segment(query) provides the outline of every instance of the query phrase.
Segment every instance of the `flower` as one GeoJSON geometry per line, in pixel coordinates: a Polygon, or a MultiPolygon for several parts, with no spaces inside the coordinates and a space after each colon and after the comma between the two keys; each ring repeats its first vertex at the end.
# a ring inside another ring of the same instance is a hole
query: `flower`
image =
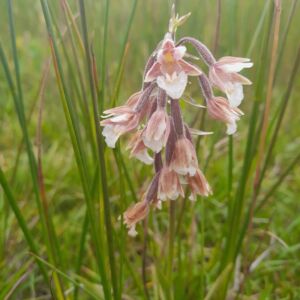
{"type": "Polygon", "coordinates": [[[181,175],[187,175],[194,176],[196,172],[198,167],[198,163],[196,153],[193,145],[190,140],[185,137],[181,137],[176,141],[174,151],[172,155],[171,164],[172,169],[176,172],[181,175]]]}
{"type": "Polygon", "coordinates": [[[228,99],[226,99],[222,97],[213,97],[215,98],[208,99],[207,102],[207,107],[209,115],[214,119],[219,120],[227,124],[227,134],[230,135],[236,132],[237,127],[236,122],[241,118],[239,117],[243,115],[243,112],[236,107],[231,107],[227,100],[228,99]]]}
{"type": "Polygon", "coordinates": [[[104,111],[105,119],[100,122],[100,125],[105,127],[104,128],[101,134],[105,137],[105,141],[108,146],[115,149],[115,145],[118,139],[121,135],[130,131],[137,127],[141,118],[143,115],[144,111],[137,113],[134,109],[138,102],[141,96],[142,92],[137,92],[131,96],[128,100],[125,105],[104,111]]]}
{"type": "Polygon", "coordinates": [[[170,127],[168,115],[163,107],[158,107],[156,111],[152,114],[142,135],[143,141],[146,146],[152,150],[157,153],[160,152],[165,145],[169,135],[170,131],[170,127]]]}
{"type": "Polygon", "coordinates": [[[177,173],[169,167],[168,166],[164,166],[161,171],[158,184],[158,194],[157,198],[164,201],[168,199],[173,200],[178,199],[179,195],[183,197],[184,196],[184,192],[180,183],[179,177],[177,173]]]}
{"type": "Polygon", "coordinates": [[[194,176],[191,176],[187,178],[187,182],[191,190],[191,194],[189,197],[190,200],[193,201],[196,199],[196,195],[207,196],[209,196],[212,192],[210,187],[204,175],[199,168],[197,170],[194,176]]]}
{"type": "Polygon", "coordinates": [[[149,211],[149,205],[147,201],[143,200],[143,201],[138,202],[134,205],[126,210],[124,214],[123,215],[124,219],[124,223],[127,227],[129,229],[128,234],[131,236],[136,236],[137,234],[136,230],[135,229],[136,223],[144,219],[147,215],[149,211]]]}
{"type": "Polygon", "coordinates": [[[158,51],[157,56],[157,60],[150,69],[147,73],[144,80],[146,82],[150,82],[156,79],[157,85],[165,91],[172,99],[177,99],[181,97],[184,91],[187,84],[187,79],[188,75],[193,76],[197,76],[202,73],[197,67],[183,60],[183,56],[185,55],[186,51],[186,46],[181,46],[175,47],[175,43],[172,39],[170,34],[166,34],[161,47],[158,51]]]}
{"type": "Polygon", "coordinates": [[[128,149],[131,148],[130,156],[138,159],[144,163],[148,165],[152,164],[154,160],[153,159],[149,154],[145,145],[142,139],[142,134],[143,130],[138,130],[130,142],[128,146],[128,149]]]}
{"type": "Polygon", "coordinates": [[[209,78],[212,84],[217,87],[227,95],[230,105],[234,107],[238,107],[243,99],[244,96],[243,91],[243,85],[248,85],[252,83],[247,78],[237,73],[243,69],[252,67],[253,63],[248,58],[232,57],[228,56],[220,59],[216,62],[210,66],[209,74],[209,78]]]}

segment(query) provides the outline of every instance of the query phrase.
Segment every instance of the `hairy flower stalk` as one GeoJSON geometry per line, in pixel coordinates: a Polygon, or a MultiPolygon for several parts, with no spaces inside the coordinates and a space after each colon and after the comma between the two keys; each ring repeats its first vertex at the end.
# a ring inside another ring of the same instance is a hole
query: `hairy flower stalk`
{"type": "Polygon", "coordinates": [[[197,196],[209,196],[212,192],[211,188],[199,166],[195,149],[192,138],[192,134],[210,134],[189,127],[183,120],[180,104],[180,100],[184,93],[187,86],[189,76],[197,76],[209,115],[214,119],[224,122],[227,127],[227,134],[233,134],[237,128],[236,123],[244,113],[237,108],[243,99],[243,85],[251,84],[250,80],[237,73],[244,68],[250,68],[252,64],[248,58],[226,57],[216,60],[207,47],[195,38],[189,37],[182,37],[176,45],[173,37],[178,27],[188,18],[189,14],[179,17],[174,14],[169,23],[169,30],[151,55],[146,64],[143,77],[142,89],[130,97],[124,105],[104,111],[104,115],[100,125],[104,127],[102,133],[108,146],[114,148],[119,137],[134,130],[135,132],[127,147],[130,151],[130,156],[138,159],[146,164],[154,166],[155,175],[141,201],[129,208],[124,214],[124,223],[129,230],[130,235],[136,235],[136,224],[142,220],[148,215],[151,205],[160,209],[162,201],[175,200],[180,197],[184,197],[184,190],[187,190],[190,201],[195,201],[197,196]],[[201,59],[209,68],[209,76],[205,75],[199,67],[185,60],[189,56],[185,44],[192,45],[201,59]],[[228,97],[216,97],[213,92],[213,87],[217,88],[222,92],[228,97]]]}

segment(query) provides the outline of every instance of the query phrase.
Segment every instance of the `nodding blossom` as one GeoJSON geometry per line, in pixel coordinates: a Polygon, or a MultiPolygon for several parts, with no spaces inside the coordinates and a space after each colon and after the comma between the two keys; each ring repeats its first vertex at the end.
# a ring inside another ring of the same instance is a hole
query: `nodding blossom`
{"type": "Polygon", "coordinates": [[[198,76],[202,73],[199,68],[185,61],[183,58],[186,52],[186,46],[175,46],[175,43],[171,37],[171,33],[167,33],[162,43],[161,47],[158,51],[156,57],[157,57],[156,61],[147,73],[145,78],[145,82],[151,82],[154,80],[156,80],[158,87],[166,91],[167,95],[173,98],[177,99],[181,97],[186,87],[187,83],[188,75],[193,76],[198,76]]]}
{"type": "Polygon", "coordinates": [[[220,59],[212,65],[210,66],[209,75],[210,80],[213,85],[217,87],[223,92],[227,95],[229,102],[231,106],[235,107],[239,106],[242,101],[244,97],[243,90],[243,85],[250,85],[252,82],[242,75],[238,74],[242,69],[246,68],[250,68],[254,65],[248,58],[232,57],[228,56],[220,59]]]}
{"type": "Polygon", "coordinates": [[[234,134],[237,129],[237,122],[244,113],[238,108],[243,98],[243,85],[252,84],[249,80],[238,73],[243,69],[252,67],[252,62],[248,59],[236,57],[224,57],[217,60],[206,46],[195,38],[189,37],[183,37],[176,43],[173,37],[178,26],[184,22],[189,15],[183,17],[173,16],[170,23],[168,32],[148,60],[144,71],[142,87],[140,91],[132,95],[123,106],[106,110],[100,124],[104,127],[102,133],[108,146],[114,148],[119,137],[124,134],[135,131],[127,149],[130,149],[130,156],[148,165],[153,165],[155,174],[141,201],[126,210],[123,215],[124,223],[132,236],[136,235],[136,224],[146,218],[151,207],[161,208],[162,201],[175,200],[180,197],[185,197],[185,191],[191,201],[195,201],[198,196],[206,197],[212,194],[212,190],[200,168],[192,136],[209,134],[197,129],[190,128],[183,120],[180,102],[187,86],[188,76],[197,76],[209,116],[213,119],[223,122],[227,127],[227,134],[234,134]],[[199,58],[209,67],[209,76],[205,75],[198,66],[192,64],[185,60],[187,50],[185,45],[190,45],[197,51],[199,58]],[[213,88],[217,88],[227,96],[224,97],[214,95],[213,88]]]}

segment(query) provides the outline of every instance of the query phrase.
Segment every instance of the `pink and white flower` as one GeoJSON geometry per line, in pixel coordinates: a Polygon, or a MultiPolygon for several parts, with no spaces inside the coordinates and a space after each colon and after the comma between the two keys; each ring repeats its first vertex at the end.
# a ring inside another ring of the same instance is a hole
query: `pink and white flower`
{"type": "Polygon", "coordinates": [[[131,148],[130,156],[138,159],[144,163],[148,165],[152,164],[154,160],[153,159],[149,154],[147,149],[143,141],[142,136],[143,130],[138,130],[130,142],[128,146],[128,148],[131,148]]]}
{"type": "Polygon", "coordinates": [[[177,199],[180,196],[184,197],[184,192],[180,182],[178,174],[168,166],[164,166],[161,171],[160,174],[158,186],[158,199],[164,201],[168,199],[173,200],[177,199]]]}
{"type": "Polygon", "coordinates": [[[186,52],[186,46],[181,46],[175,47],[175,43],[172,39],[170,34],[166,34],[161,47],[158,51],[157,56],[157,60],[150,69],[147,73],[145,77],[145,82],[150,82],[156,80],[158,86],[164,90],[171,98],[175,99],[179,99],[182,95],[185,89],[187,82],[188,75],[193,76],[199,76],[202,72],[197,67],[183,60],[183,58],[186,52]]]}
{"type": "Polygon", "coordinates": [[[187,182],[191,190],[191,194],[188,198],[192,201],[196,200],[196,196],[199,195],[208,197],[206,196],[209,196],[212,192],[212,191],[204,175],[200,169],[197,169],[195,175],[187,178],[187,182]]]}
{"type": "Polygon", "coordinates": [[[141,95],[141,91],[132,95],[128,100],[125,105],[104,111],[105,119],[100,122],[100,125],[104,127],[102,134],[105,138],[105,142],[109,147],[114,148],[117,141],[120,136],[136,128],[137,127],[142,116],[142,112],[137,113],[133,110],[138,101],[141,95]]]}
{"type": "Polygon", "coordinates": [[[190,140],[184,137],[180,137],[176,142],[171,161],[171,168],[176,172],[181,175],[185,175],[194,176],[198,168],[198,162],[194,146],[190,140]]]}
{"type": "Polygon", "coordinates": [[[142,135],[143,140],[145,145],[152,150],[157,153],[161,151],[162,149],[166,144],[170,131],[170,127],[169,118],[164,108],[159,106],[155,112],[154,112],[150,118],[142,135]]]}
{"type": "Polygon", "coordinates": [[[244,97],[243,90],[243,85],[250,85],[251,81],[242,75],[238,74],[242,69],[246,68],[250,68],[254,65],[248,58],[232,57],[228,56],[220,59],[216,62],[210,66],[209,74],[209,78],[212,84],[217,87],[227,95],[229,101],[231,106],[235,107],[239,106],[244,97]]]}
{"type": "Polygon", "coordinates": [[[126,210],[124,214],[123,215],[124,219],[124,223],[127,227],[129,229],[128,234],[133,237],[137,235],[137,232],[135,228],[137,223],[142,220],[148,215],[149,211],[149,204],[147,201],[143,200],[143,201],[138,202],[134,205],[126,210]]]}
{"type": "Polygon", "coordinates": [[[207,107],[209,115],[214,119],[219,120],[227,124],[227,134],[230,135],[235,133],[237,128],[236,122],[238,121],[243,114],[241,110],[236,107],[231,107],[227,100],[228,99],[226,99],[222,97],[215,97],[207,100],[207,107]]]}

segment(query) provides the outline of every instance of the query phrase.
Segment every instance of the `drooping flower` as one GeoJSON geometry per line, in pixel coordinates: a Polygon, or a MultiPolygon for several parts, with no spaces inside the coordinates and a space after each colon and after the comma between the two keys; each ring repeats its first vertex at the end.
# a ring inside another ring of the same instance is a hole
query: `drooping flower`
{"type": "Polygon", "coordinates": [[[104,119],[99,124],[104,127],[102,133],[105,138],[105,142],[109,147],[114,148],[117,141],[120,136],[136,128],[143,117],[146,113],[150,103],[144,103],[143,107],[136,112],[136,107],[140,106],[140,99],[143,97],[144,93],[140,91],[132,95],[127,101],[125,105],[109,109],[103,112],[105,116],[103,117],[104,119]]]}
{"type": "Polygon", "coordinates": [[[201,72],[199,68],[183,60],[186,51],[186,47],[182,46],[176,47],[174,42],[170,34],[166,34],[161,47],[158,51],[157,56],[157,60],[150,69],[147,73],[145,77],[145,82],[150,82],[156,80],[159,87],[166,91],[166,92],[171,98],[178,99],[181,97],[185,89],[187,82],[188,75],[193,76],[197,76],[201,74],[201,72]]]}
{"type": "Polygon", "coordinates": [[[193,145],[190,140],[185,137],[180,137],[176,142],[171,161],[171,166],[174,171],[181,175],[187,175],[194,176],[198,168],[198,162],[194,146],[193,145]]]}
{"type": "Polygon", "coordinates": [[[126,210],[126,211],[123,216],[124,218],[124,223],[127,227],[129,229],[128,234],[132,236],[136,236],[137,234],[136,229],[135,231],[136,223],[137,223],[142,220],[146,217],[149,211],[149,204],[147,201],[143,200],[143,201],[138,202],[134,205],[126,210]]]}
{"type": "Polygon", "coordinates": [[[235,107],[239,106],[244,97],[243,90],[243,85],[247,85],[251,84],[251,81],[242,75],[238,74],[242,69],[252,67],[253,63],[248,58],[232,57],[228,56],[220,59],[216,62],[210,66],[209,74],[209,78],[212,84],[217,87],[227,95],[229,101],[231,106],[235,107]]]}
{"type": "Polygon", "coordinates": [[[197,169],[197,170],[194,176],[188,176],[187,178],[187,182],[191,190],[191,194],[188,198],[192,201],[196,200],[196,196],[198,195],[207,197],[208,196],[212,193],[211,189],[204,175],[200,169],[197,169]]]}
{"type": "Polygon", "coordinates": [[[158,184],[159,180],[160,172],[157,172],[148,188],[148,189],[143,198],[143,200],[137,203],[133,206],[127,209],[123,215],[124,219],[124,223],[127,227],[129,229],[128,234],[134,237],[137,233],[135,229],[136,223],[137,223],[143,220],[148,214],[150,205],[155,205],[158,209],[160,206],[160,202],[157,198],[158,184]]]}
{"type": "Polygon", "coordinates": [[[168,199],[173,200],[177,199],[180,196],[184,197],[184,192],[180,182],[178,174],[168,166],[164,166],[161,171],[158,186],[158,199],[164,201],[168,199]]]}
{"type": "Polygon", "coordinates": [[[154,160],[153,159],[149,154],[148,151],[147,147],[146,147],[142,138],[142,136],[143,130],[138,130],[140,131],[137,131],[130,142],[128,146],[128,149],[132,148],[130,153],[131,157],[134,157],[138,159],[144,163],[148,165],[152,164],[154,160]]]}
{"type": "Polygon", "coordinates": [[[223,122],[227,125],[227,134],[230,135],[235,133],[237,128],[236,122],[238,121],[243,114],[241,110],[236,107],[231,107],[227,100],[228,99],[226,99],[222,97],[214,97],[212,98],[207,100],[207,107],[209,115],[214,119],[219,120],[223,122]]]}
{"type": "Polygon", "coordinates": [[[170,131],[170,127],[169,120],[168,116],[164,108],[159,106],[156,111],[152,114],[142,135],[143,140],[145,145],[152,150],[157,153],[160,152],[165,145],[170,131]]]}

